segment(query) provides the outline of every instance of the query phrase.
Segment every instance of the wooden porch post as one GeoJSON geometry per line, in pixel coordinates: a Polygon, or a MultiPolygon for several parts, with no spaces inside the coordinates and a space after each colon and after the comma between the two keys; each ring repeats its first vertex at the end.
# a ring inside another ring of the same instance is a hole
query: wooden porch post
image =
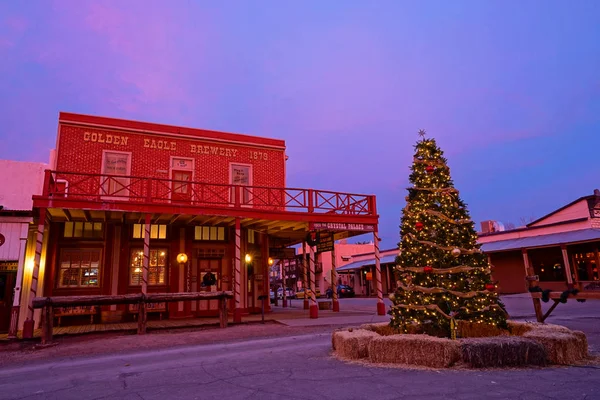
{"type": "Polygon", "coordinates": [[[313,246],[309,246],[309,257],[310,279],[310,288],[311,292],[310,297],[310,303],[309,312],[310,318],[318,318],[318,306],[316,298],[315,277],[315,255],[313,246]]]}
{"type": "Polygon", "coordinates": [[[340,311],[339,307],[339,303],[337,291],[337,281],[338,277],[337,272],[337,259],[335,249],[335,240],[333,246],[331,253],[332,268],[331,273],[332,295],[332,308],[335,313],[340,311]]]}
{"type": "Polygon", "coordinates": [[[29,234],[28,224],[23,223],[20,230],[19,255],[16,282],[14,290],[14,296],[13,305],[11,311],[10,323],[8,335],[8,339],[17,339],[18,324],[21,300],[21,291],[23,280],[25,256],[27,244],[28,232],[29,234]]]}
{"type": "Polygon", "coordinates": [[[143,255],[142,278],[141,290],[142,294],[142,299],[139,304],[138,313],[138,334],[146,334],[147,317],[145,297],[147,293],[149,270],[149,263],[150,249],[149,245],[150,237],[150,229],[151,217],[150,213],[145,215],[144,236],[143,255]]]}
{"type": "Polygon", "coordinates": [[[377,315],[385,315],[385,305],[383,301],[382,280],[381,268],[379,246],[379,238],[377,230],[373,231],[374,239],[375,266],[376,285],[377,297],[377,315]]]}
{"type": "Polygon", "coordinates": [[[573,276],[571,268],[569,259],[566,245],[561,245],[561,250],[563,258],[563,260],[565,268],[565,272],[567,281],[567,285],[569,289],[573,289],[573,276]]]}
{"type": "MultiPolygon", "coordinates": [[[[531,288],[537,286],[538,281],[533,279],[535,272],[533,268],[530,263],[527,251],[527,249],[523,249],[522,252],[524,263],[526,276],[528,279],[528,287],[531,288]]],[[[543,314],[541,304],[541,300],[538,298],[532,298],[533,303],[534,309],[538,322],[543,322],[543,314]]]]}
{"type": "Polygon", "coordinates": [[[35,238],[35,253],[34,264],[31,276],[31,282],[27,308],[27,317],[24,322],[23,331],[23,338],[33,338],[34,328],[34,317],[33,300],[36,296],[38,291],[38,282],[42,250],[46,216],[46,208],[39,208],[39,217],[37,225],[37,230],[35,238]]]}
{"type": "Polygon", "coordinates": [[[308,259],[307,244],[304,240],[302,247],[303,252],[302,253],[302,263],[303,285],[304,293],[303,306],[304,311],[309,309],[308,290],[309,286],[308,281],[308,259]]]}
{"type": "Polygon", "coordinates": [[[236,218],[235,223],[235,266],[234,264],[235,272],[234,297],[235,305],[233,319],[235,323],[241,322],[241,297],[240,293],[241,289],[241,222],[239,218],[236,218]]]}

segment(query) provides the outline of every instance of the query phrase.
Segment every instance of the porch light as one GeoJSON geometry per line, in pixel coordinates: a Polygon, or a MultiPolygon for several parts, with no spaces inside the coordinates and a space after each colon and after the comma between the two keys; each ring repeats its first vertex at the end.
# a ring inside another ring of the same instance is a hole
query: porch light
{"type": "Polygon", "coordinates": [[[185,264],[187,262],[188,258],[187,254],[183,253],[179,253],[177,256],[177,261],[181,264],[185,264]]]}
{"type": "Polygon", "coordinates": [[[252,259],[252,256],[250,254],[246,254],[245,257],[245,261],[247,264],[251,263],[252,259]]]}
{"type": "Polygon", "coordinates": [[[269,265],[273,265],[274,261],[273,259],[269,257],[268,262],[269,265]]]}

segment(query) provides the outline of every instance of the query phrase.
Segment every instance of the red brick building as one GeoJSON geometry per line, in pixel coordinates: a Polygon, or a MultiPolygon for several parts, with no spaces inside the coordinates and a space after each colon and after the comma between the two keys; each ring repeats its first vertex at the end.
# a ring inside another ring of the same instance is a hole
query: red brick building
{"type": "MultiPolygon", "coordinates": [[[[28,299],[22,303],[31,305],[32,297],[86,294],[106,294],[232,290],[235,294],[230,306],[236,321],[245,313],[260,312],[259,296],[269,293],[268,265],[288,247],[304,242],[309,231],[321,231],[323,235],[352,236],[372,231],[377,238],[377,216],[375,197],[309,189],[286,189],[286,148],[283,140],[67,113],[60,113],[54,169],[46,171],[43,193],[34,197],[34,214],[37,219],[37,251],[29,272],[28,299]],[[186,254],[187,261],[178,260],[178,254],[186,254]]],[[[199,317],[218,313],[217,305],[207,301],[160,304],[153,311],[169,318],[199,317]]],[[[58,314],[83,318],[121,320],[134,317],[135,309],[114,305],[103,307],[97,316],[94,310],[58,310],[58,314]]],[[[31,321],[35,313],[28,308],[26,318],[31,321]]]]}

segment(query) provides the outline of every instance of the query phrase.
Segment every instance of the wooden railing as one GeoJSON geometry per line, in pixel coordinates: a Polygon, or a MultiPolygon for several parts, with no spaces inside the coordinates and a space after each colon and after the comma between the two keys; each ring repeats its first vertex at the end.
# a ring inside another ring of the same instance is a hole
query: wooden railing
{"type": "Polygon", "coordinates": [[[364,216],[376,216],[375,195],[354,194],[310,189],[247,186],[155,178],[101,174],[87,174],[46,170],[42,197],[55,200],[62,199],[77,200],[97,202],[116,201],[145,204],[174,204],[179,206],[251,208],[256,210],[289,211],[364,216]]]}
{"type": "Polygon", "coordinates": [[[42,309],[41,332],[41,343],[44,345],[52,342],[54,313],[52,308],[59,307],[94,306],[124,304],[138,304],[138,334],[146,334],[147,319],[146,304],[153,303],[205,300],[219,300],[219,312],[220,328],[226,328],[228,323],[227,300],[233,298],[233,292],[229,291],[221,291],[219,292],[199,292],[136,294],[118,295],[103,295],[69,296],[37,297],[33,300],[33,309],[42,309]]]}

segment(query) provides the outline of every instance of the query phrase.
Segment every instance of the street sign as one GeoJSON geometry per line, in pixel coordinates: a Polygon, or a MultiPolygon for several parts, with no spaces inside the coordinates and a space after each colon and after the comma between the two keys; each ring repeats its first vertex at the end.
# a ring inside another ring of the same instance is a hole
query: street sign
{"type": "Polygon", "coordinates": [[[332,235],[327,235],[323,233],[320,232],[319,239],[316,246],[316,251],[317,253],[321,253],[331,251],[333,251],[334,245],[334,239],[332,235]]]}
{"type": "Polygon", "coordinates": [[[375,231],[375,225],[370,224],[350,223],[332,223],[314,222],[309,224],[310,230],[319,230],[342,231],[352,231],[371,232],[375,231]]]}

